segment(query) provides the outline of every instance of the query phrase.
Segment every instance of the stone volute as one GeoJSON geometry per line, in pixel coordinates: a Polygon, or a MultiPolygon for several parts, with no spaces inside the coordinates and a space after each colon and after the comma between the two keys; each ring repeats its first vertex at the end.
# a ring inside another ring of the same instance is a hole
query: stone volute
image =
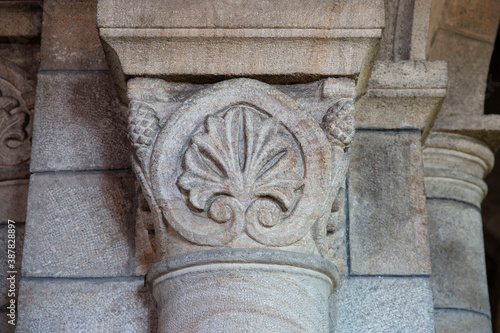
{"type": "Polygon", "coordinates": [[[329,298],[339,281],[337,269],[329,260],[327,232],[335,229],[330,218],[336,196],[345,180],[349,158],[349,146],[354,134],[354,101],[366,88],[383,26],[383,1],[361,0],[356,2],[316,0],[307,3],[300,1],[231,1],[220,7],[215,0],[205,0],[197,2],[101,0],[98,6],[99,31],[122,101],[129,103],[129,135],[134,148],[132,164],[155,219],[157,263],[148,271],[147,279],[158,305],[158,332],[330,332],[329,298]],[[316,8],[314,15],[310,15],[310,8],[316,8]]]}

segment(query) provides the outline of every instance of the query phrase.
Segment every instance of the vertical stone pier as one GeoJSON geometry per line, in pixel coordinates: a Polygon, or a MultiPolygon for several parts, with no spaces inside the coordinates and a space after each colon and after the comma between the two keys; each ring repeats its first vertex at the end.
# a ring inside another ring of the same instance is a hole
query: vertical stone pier
{"type": "Polygon", "coordinates": [[[487,192],[487,187],[483,179],[492,169],[494,161],[493,151],[485,143],[471,137],[459,134],[440,132],[432,132],[427,140],[423,151],[424,157],[425,182],[429,223],[432,269],[432,282],[437,332],[465,331],[470,330],[485,332],[491,331],[489,302],[486,275],[481,210],[481,203],[487,192]]]}

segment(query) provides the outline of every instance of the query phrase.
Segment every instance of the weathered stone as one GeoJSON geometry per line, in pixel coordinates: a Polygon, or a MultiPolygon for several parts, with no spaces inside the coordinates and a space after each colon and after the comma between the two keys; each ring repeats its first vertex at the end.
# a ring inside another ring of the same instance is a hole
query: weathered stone
{"type": "Polygon", "coordinates": [[[29,180],[25,179],[20,180],[0,181],[0,198],[3,198],[0,201],[0,222],[5,222],[9,219],[19,222],[24,222],[26,219],[26,211],[28,192],[28,188],[29,180]]]}
{"type": "Polygon", "coordinates": [[[21,290],[19,306],[20,314],[16,332],[94,332],[133,333],[156,332],[154,307],[150,294],[143,286],[143,277],[129,278],[83,280],[71,279],[23,279],[21,283],[21,290]]]}
{"type": "Polygon", "coordinates": [[[426,60],[427,43],[429,31],[430,17],[432,0],[414,0],[413,22],[412,31],[411,42],[410,59],[417,60],[426,60]]]}
{"type": "Polygon", "coordinates": [[[435,315],[435,321],[436,333],[480,332],[488,333],[492,331],[490,318],[486,316],[467,311],[459,311],[447,309],[435,309],[434,313],[435,315]]]}
{"type": "Polygon", "coordinates": [[[483,179],[490,171],[494,162],[494,156],[490,148],[482,142],[466,136],[448,133],[434,132],[427,138],[423,151],[426,194],[428,198],[439,198],[452,199],[467,202],[480,208],[481,202],[487,192],[487,187],[483,179]]]}
{"type": "Polygon", "coordinates": [[[447,116],[440,116],[436,121],[433,128],[435,131],[461,134],[481,141],[487,144],[492,151],[496,151],[500,145],[500,115],[496,114],[479,115],[467,114],[454,114],[447,116]]]}
{"type": "Polygon", "coordinates": [[[337,290],[333,295],[333,303],[332,316],[335,328],[332,332],[411,332],[434,333],[432,296],[428,278],[407,278],[373,277],[364,278],[358,277],[342,280],[337,290]]]}
{"type": "Polygon", "coordinates": [[[429,235],[431,250],[432,271],[431,280],[434,293],[434,307],[457,308],[476,311],[489,315],[490,310],[486,280],[484,249],[481,219],[481,214],[479,210],[466,204],[450,200],[436,199],[427,199],[427,208],[429,223],[429,235]]]}
{"type": "Polygon", "coordinates": [[[338,281],[338,274],[334,265],[321,257],[286,251],[263,249],[216,249],[218,250],[201,251],[169,258],[158,263],[148,273],[147,279],[152,288],[156,302],[160,305],[158,310],[158,332],[258,332],[330,332],[329,310],[329,298],[338,281]]]}
{"type": "Polygon", "coordinates": [[[397,19],[398,5],[399,1],[395,0],[384,0],[384,7],[385,25],[382,37],[380,42],[380,46],[377,55],[377,60],[393,60],[394,56],[394,46],[395,32],[397,19]]]}
{"type": "Polygon", "coordinates": [[[225,1],[223,5],[216,0],[200,0],[194,1],[172,0],[167,1],[147,0],[138,3],[127,0],[106,0],[99,1],[98,22],[99,27],[123,28],[121,27],[139,28],[293,28],[343,29],[348,28],[371,28],[384,26],[384,13],[383,0],[364,0],[346,1],[312,0],[306,3],[300,0],[258,1],[225,1]]]}
{"type": "Polygon", "coordinates": [[[0,4],[0,17],[2,18],[0,21],[0,37],[34,37],[40,35],[42,20],[42,9],[41,4],[37,1],[2,1],[0,4]]]}
{"type": "Polygon", "coordinates": [[[59,173],[35,174],[31,176],[28,209],[25,253],[23,264],[23,276],[91,277],[114,276],[127,276],[135,273],[134,238],[135,234],[132,217],[132,209],[134,190],[134,181],[130,172],[103,172],[101,173],[59,173]]]}
{"type": "MultiPolygon", "coordinates": [[[[354,128],[352,114],[354,110],[352,98],[338,98],[331,82],[331,96],[323,98],[318,94],[311,104],[322,102],[329,106],[323,109],[321,124],[310,116],[304,99],[300,105],[294,98],[292,85],[287,90],[289,95],[267,84],[252,79],[235,79],[208,86],[195,86],[180,94],[186,101],[175,97],[177,85],[156,79],[138,79],[129,82],[131,100],[129,122],[130,138],[135,149],[134,166],[155,218],[155,229],[161,257],[204,249],[208,246],[247,247],[278,247],[292,251],[327,255],[328,250],[326,240],[326,226],[334,198],[345,177],[347,155],[344,151],[351,141],[354,128]],[[299,152],[298,146],[307,147],[299,152]]],[[[300,85],[294,89],[300,93],[307,85],[300,85]]]]}
{"type": "Polygon", "coordinates": [[[374,65],[369,83],[369,89],[441,89],[445,90],[447,87],[447,64],[443,61],[420,61],[410,60],[408,61],[377,61],[374,65]]]}
{"type": "Polygon", "coordinates": [[[109,73],[103,72],[89,72],[85,73],[63,72],[46,73],[39,74],[37,101],[33,141],[31,171],[35,172],[53,170],[69,170],[114,169],[130,167],[129,154],[129,145],[126,134],[125,109],[118,103],[109,73]]]}
{"type": "Polygon", "coordinates": [[[96,23],[96,12],[97,0],[74,1],[68,0],[45,0],[43,8],[44,12],[43,33],[43,41],[41,45],[42,60],[40,69],[45,70],[104,70],[108,68],[98,34],[96,23]]]}
{"type": "Polygon", "coordinates": [[[171,81],[211,81],[244,76],[258,78],[275,83],[287,83],[310,82],[312,78],[328,76],[359,76],[360,92],[364,91],[375,55],[384,22],[382,0],[335,1],[315,0],[306,4],[301,1],[226,1],[223,6],[213,0],[193,1],[162,1],[152,0],[139,3],[123,0],[99,1],[98,12],[98,24],[106,55],[120,92],[120,99],[126,100],[125,76],[152,76],[165,78],[171,81]]]}
{"type": "Polygon", "coordinates": [[[422,161],[420,141],[420,133],[410,132],[396,132],[358,131],[353,144],[348,182],[348,197],[350,217],[349,227],[351,274],[367,274],[371,275],[386,274],[406,275],[430,273],[429,246],[428,248],[422,161]]]}
{"type": "Polygon", "coordinates": [[[462,36],[457,35],[443,30],[438,30],[432,42],[429,46],[428,57],[429,60],[445,60],[448,62],[449,80],[449,89],[441,110],[439,115],[444,115],[461,113],[472,114],[483,114],[484,97],[490,60],[493,49],[493,45],[462,36]]]}
{"type": "Polygon", "coordinates": [[[493,0],[485,0],[481,1],[467,0],[447,0],[443,7],[441,26],[454,32],[475,38],[480,40],[484,40],[492,44],[494,43],[500,17],[500,2],[493,0]]]}
{"type": "Polygon", "coordinates": [[[389,129],[417,129],[427,133],[430,129],[443,100],[446,95],[447,77],[446,63],[441,61],[430,62],[426,61],[376,61],[370,79],[366,95],[357,101],[356,124],[358,128],[389,129]]]}
{"type": "MultiPolygon", "coordinates": [[[[18,289],[21,276],[21,266],[23,250],[25,225],[22,223],[15,222],[14,227],[10,227],[10,230],[15,230],[15,233],[9,233],[9,226],[6,224],[0,224],[0,266],[2,269],[0,272],[0,307],[8,304],[11,298],[8,294],[10,285],[9,281],[6,278],[12,274],[15,275],[16,286],[18,289]],[[12,259],[15,263],[13,269],[9,265],[9,259],[8,255],[13,253],[8,251],[9,249],[14,252],[15,258],[12,259]],[[14,234],[16,238],[9,238],[8,236],[14,234]],[[9,244],[14,246],[14,248],[8,248],[9,244]],[[9,243],[9,239],[15,241],[9,243]],[[7,273],[8,271],[17,273],[7,273]]],[[[16,297],[20,291],[16,288],[16,297]]],[[[1,322],[5,319],[1,317],[0,322],[1,322]]]]}

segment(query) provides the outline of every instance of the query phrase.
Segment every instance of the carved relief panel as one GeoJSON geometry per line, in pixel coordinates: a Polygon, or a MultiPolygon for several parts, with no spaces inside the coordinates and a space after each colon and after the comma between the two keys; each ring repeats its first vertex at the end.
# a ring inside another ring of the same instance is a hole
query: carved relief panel
{"type": "Polygon", "coordinates": [[[32,115],[34,104],[34,98],[35,92],[27,80],[26,75],[19,67],[5,59],[0,59],[0,170],[6,168],[22,164],[28,161],[30,157],[32,124],[32,115]]]}
{"type": "Polygon", "coordinates": [[[347,168],[349,147],[354,132],[353,111],[354,82],[347,80],[328,79],[305,85],[273,86],[251,79],[234,79],[211,85],[176,84],[154,79],[134,79],[129,82],[130,113],[129,118],[130,139],[135,149],[133,164],[155,218],[155,228],[159,259],[176,254],[214,247],[255,248],[277,248],[321,255],[327,254],[326,234],[329,217],[336,194],[344,181],[347,168]]]}

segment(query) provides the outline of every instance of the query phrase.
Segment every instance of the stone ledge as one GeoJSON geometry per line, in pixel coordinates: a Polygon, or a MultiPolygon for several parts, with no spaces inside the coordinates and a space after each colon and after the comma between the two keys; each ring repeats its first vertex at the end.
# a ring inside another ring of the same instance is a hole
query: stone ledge
{"type": "Polygon", "coordinates": [[[100,27],[120,28],[124,27],[139,28],[237,28],[245,27],[254,28],[317,28],[324,29],[347,28],[381,28],[385,25],[384,16],[384,6],[382,0],[343,0],[339,1],[323,0],[312,0],[305,2],[301,0],[285,0],[271,1],[267,0],[251,1],[233,1],[203,0],[194,1],[176,0],[145,0],[140,2],[128,0],[100,0],[98,6],[98,23],[100,27]]]}

